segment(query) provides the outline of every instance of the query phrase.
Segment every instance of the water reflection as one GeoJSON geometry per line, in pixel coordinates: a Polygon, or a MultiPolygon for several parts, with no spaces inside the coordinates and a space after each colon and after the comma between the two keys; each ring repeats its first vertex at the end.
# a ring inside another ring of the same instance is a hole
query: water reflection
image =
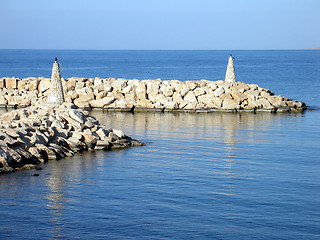
{"type": "Polygon", "coordinates": [[[106,165],[108,161],[106,161],[102,151],[95,152],[87,152],[79,153],[72,158],[68,158],[58,161],[50,161],[46,168],[46,172],[50,172],[46,176],[46,181],[45,183],[48,188],[47,195],[44,197],[47,201],[47,207],[51,215],[52,226],[51,233],[51,239],[57,239],[64,235],[66,218],[68,218],[66,210],[77,206],[81,200],[77,188],[88,185],[88,179],[84,176],[90,173],[87,171],[92,171],[97,168],[102,168],[106,165]]]}
{"type": "MultiPolygon", "coordinates": [[[[184,164],[191,164],[186,167],[193,170],[196,176],[200,167],[202,171],[197,174],[202,176],[208,175],[209,180],[213,177],[221,179],[222,183],[219,187],[219,191],[213,187],[212,192],[219,194],[232,196],[238,183],[234,179],[247,179],[251,177],[257,177],[258,173],[249,173],[243,174],[237,165],[243,161],[250,161],[255,162],[255,156],[249,160],[238,159],[247,151],[251,152],[260,145],[267,144],[280,144],[283,139],[277,140],[273,136],[290,121],[299,121],[303,115],[299,114],[284,114],[256,113],[258,114],[246,113],[237,114],[229,113],[197,114],[183,113],[138,113],[134,114],[128,113],[108,112],[94,111],[90,113],[97,118],[105,125],[112,128],[122,129],[129,135],[144,141],[150,141],[145,150],[150,152],[151,146],[164,154],[161,158],[171,155],[182,159],[176,163],[179,168],[184,168],[184,164]],[[193,162],[187,162],[187,158],[192,158],[193,162]],[[194,163],[198,163],[201,167],[193,166],[194,163]],[[166,145],[168,149],[162,147],[161,144],[166,145]]],[[[168,163],[164,161],[160,164],[168,164],[171,169],[174,166],[172,160],[168,163]]],[[[157,158],[155,165],[159,163],[157,158]]]]}
{"type": "Polygon", "coordinates": [[[257,144],[257,141],[270,141],[263,136],[270,131],[275,131],[286,125],[286,122],[291,120],[298,121],[304,114],[284,114],[256,113],[258,114],[246,113],[237,114],[229,113],[211,113],[205,114],[175,113],[138,113],[134,114],[128,113],[93,111],[90,113],[105,125],[112,128],[122,129],[129,135],[147,138],[154,135],[159,135],[162,137],[168,137],[168,139],[180,139],[189,138],[205,140],[212,140],[223,143],[223,147],[226,151],[229,159],[234,157],[234,152],[237,148],[237,143],[253,144],[257,144]]]}

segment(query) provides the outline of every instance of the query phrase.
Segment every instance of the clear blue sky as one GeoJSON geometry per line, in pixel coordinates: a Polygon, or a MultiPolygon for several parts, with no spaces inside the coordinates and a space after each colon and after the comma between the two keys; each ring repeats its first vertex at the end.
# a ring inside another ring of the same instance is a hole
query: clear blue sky
{"type": "Polygon", "coordinates": [[[320,0],[0,0],[0,49],[299,49],[320,47],[320,0]]]}

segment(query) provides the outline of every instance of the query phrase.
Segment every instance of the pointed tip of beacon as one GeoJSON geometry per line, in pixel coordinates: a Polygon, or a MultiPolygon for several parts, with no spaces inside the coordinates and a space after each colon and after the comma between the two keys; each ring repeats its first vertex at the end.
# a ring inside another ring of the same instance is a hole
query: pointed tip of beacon
{"type": "Polygon", "coordinates": [[[56,58],[55,56],[54,61],[57,62],[58,60],[57,56],[56,58]]]}

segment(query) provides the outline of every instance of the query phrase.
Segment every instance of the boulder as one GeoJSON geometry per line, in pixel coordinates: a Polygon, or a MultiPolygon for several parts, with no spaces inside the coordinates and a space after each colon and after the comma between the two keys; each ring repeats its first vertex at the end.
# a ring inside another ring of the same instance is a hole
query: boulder
{"type": "Polygon", "coordinates": [[[96,100],[91,100],[90,102],[90,106],[94,108],[104,108],[106,107],[115,101],[117,99],[114,97],[104,97],[104,98],[96,100]]]}
{"type": "Polygon", "coordinates": [[[219,97],[223,94],[225,93],[225,89],[223,87],[219,87],[215,90],[214,91],[213,93],[215,97],[219,97]]]}
{"type": "Polygon", "coordinates": [[[111,84],[111,88],[112,87],[114,92],[121,92],[123,88],[124,89],[127,85],[127,80],[125,79],[117,79],[111,84]]]}
{"type": "Polygon", "coordinates": [[[4,78],[0,78],[0,89],[6,88],[5,87],[5,79],[4,78]]]}
{"type": "Polygon", "coordinates": [[[8,103],[7,99],[3,96],[0,95],[0,106],[6,106],[8,103]]]}
{"type": "Polygon", "coordinates": [[[126,136],[123,131],[115,129],[112,130],[112,131],[116,136],[117,134],[118,138],[122,138],[126,136]]]}
{"type": "Polygon", "coordinates": [[[225,98],[222,103],[222,109],[230,110],[239,109],[240,107],[238,103],[235,99],[229,98],[225,98]]]}
{"type": "Polygon", "coordinates": [[[43,92],[47,91],[50,87],[50,79],[46,78],[42,78],[44,79],[41,79],[38,85],[38,90],[39,92],[43,92]]]}
{"type": "Polygon", "coordinates": [[[184,100],[189,102],[193,102],[197,103],[197,99],[195,93],[193,91],[189,91],[187,94],[186,96],[185,94],[184,100]]]}
{"type": "Polygon", "coordinates": [[[204,88],[197,88],[193,91],[196,97],[203,95],[206,93],[203,89],[204,88]]]}
{"type": "Polygon", "coordinates": [[[162,84],[160,88],[160,90],[163,94],[165,97],[170,97],[172,96],[174,92],[172,87],[170,85],[166,84],[162,84]]]}
{"type": "Polygon", "coordinates": [[[8,89],[17,89],[17,79],[15,78],[6,78],[5,81],[5,87],[8,89]]]}

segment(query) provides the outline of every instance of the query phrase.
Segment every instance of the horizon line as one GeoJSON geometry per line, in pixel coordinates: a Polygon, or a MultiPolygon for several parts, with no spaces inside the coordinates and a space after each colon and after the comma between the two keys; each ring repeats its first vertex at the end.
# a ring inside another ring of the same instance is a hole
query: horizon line
{"type": "Polygon", "coordinates": [[[88,49],[68,48],[0,48],[0,50],[61,50],[66,51],[64,50],[85,51],[277,51],[296,50],[320,50],[320,48],[302,48],[282,49],[232,49],[88,49]]]}

